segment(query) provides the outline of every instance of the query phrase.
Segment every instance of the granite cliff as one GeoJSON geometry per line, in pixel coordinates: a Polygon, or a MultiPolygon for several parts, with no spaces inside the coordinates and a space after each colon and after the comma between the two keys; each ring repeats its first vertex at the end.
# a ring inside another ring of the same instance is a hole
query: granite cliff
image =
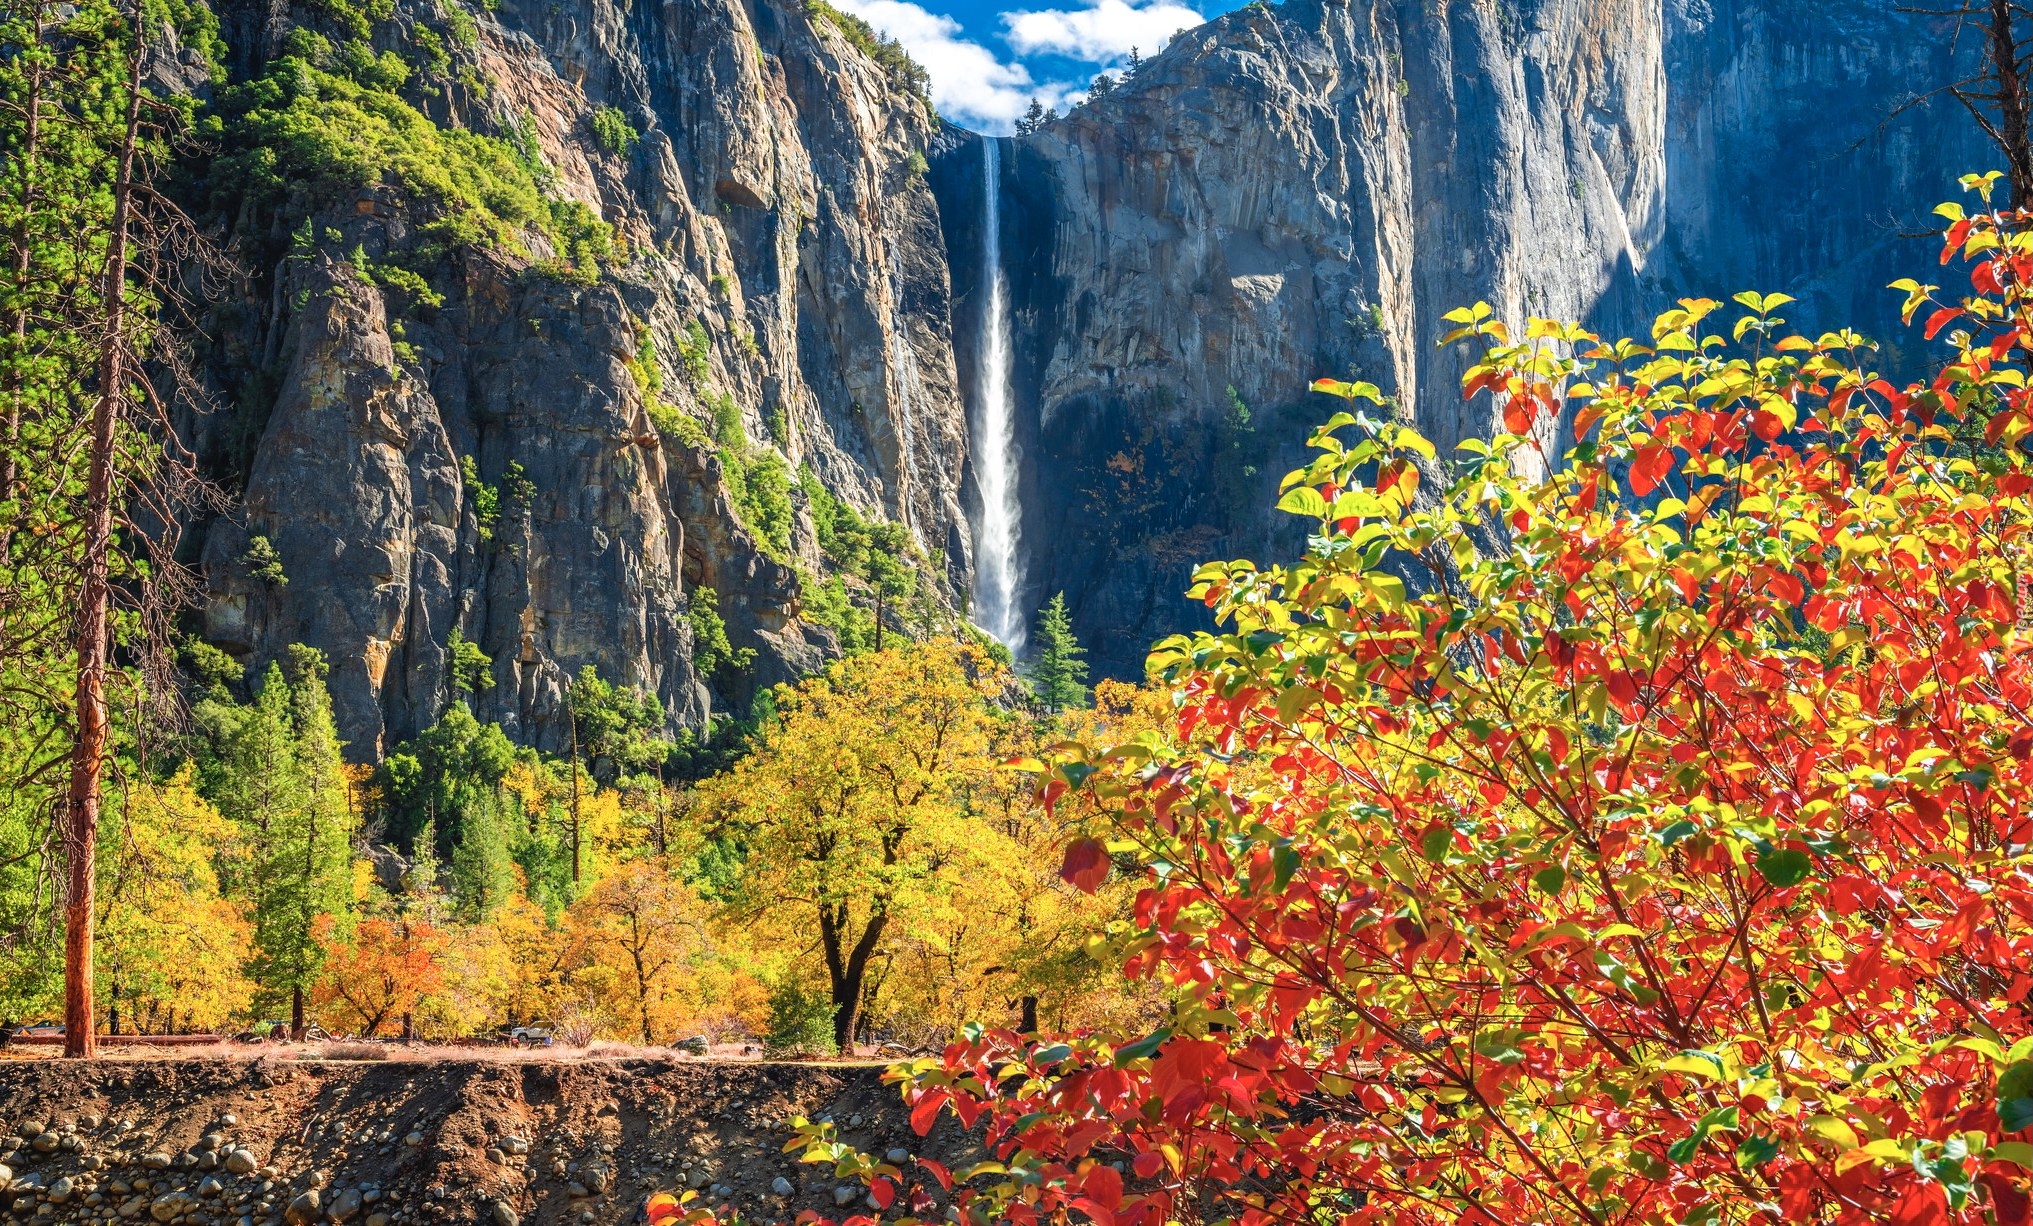
{"type": "MultiPolygon", "coordinates": [[[[647,5],[519,0],[469,12],[454,0],[406,0],[367,14],[372,48],[402,58],[433,50],[443,58],[407,79],[399,94],[445,132],[507,133],[552,196],[611,224],[614,250],[592,276],[566,269],[537,234],[518,252],[493,243],[430,241],[443,211],[392,175],[358,190],[313,190],[229,217],[236,249],[262,258],[244,304],[228,314],[213,372],[238,411],[205,422],[205,452],[241,500],[208,530],[204,634],[257,669],[299,641],[328,653],[335,705],[353,755],[363,759],[430,724],[459,691],[521,742],[564,747],[564,686],[583,667],[659,696],[673,726],[696,726],[765,685],[809,672],[838,648],[828,630],[801,616],[800,575],[824,572],[807,487],[909,529],[935,605],[950,607],[966,589],[968,536],[960,505],[965,423],[948,336],[948,286],[935,204],[921,171],[939,122],[926,103],[823,12],[726,0],[647,5]],[[757,652],[753,667],[709,676],[695,662],[693,594],[712,587],[735,649],[757,652]],[[454,676],[453,633],[492,659],[486,677],[454,676]],[[746,450],[763,472],[730,477],[724,461],[746,450]],[[752,505],[743,505],[743,480],[771,483],[752,505]]],[[[223,9],[234,81],[266,81],[280,55],[344,47],[345,23],[316,5],[249,3],[223,9]]]]}
{"type": "MultiPolygon", "coordinates": [[[[673,726],[696,726],[840,649],[811,596],[836,566],[820,547],[821,501],[906,528],[932,619],[965,610],[979,513],[969,422],[984,301],[981,139],[940,121],[887,51],[825,5],[763,0],[512,0],[470,11],[454,0],[380,0],[367,25],[373,50],[434,60],[402,93],[441,130],[505,133],[556,199],[611,225],[613,246],[593,276],[558,243],[443,243],[432,209],[396,177],[227,212],[226,230],[255,275],[221,317],[209,370],[234,410],[205,419],[201,447],[239,501],[205,533],[205,635],[256,668],[302,641],[327,651],[342,729],[362,759],[429,725],[458,693],[524,743],[563,746],[565,682],[584,666],[659,695],[673,726]],[[699,662],[702,588],[713,589],[733,647],[757,652],[747,670],[699,662]],[[483,680],[454,665],[455,634],[491,659],[483,680]]],[[[1269,497],[1320,410],[1304,389],[1318,375],[1369,378],[1442,444],[1486,429],[1453,392],[1464,354],[1432,347],[1446,309],[1481,297],[1508,316],[1569,315],[1628,330],[1679,293],[1781,288],[1800,296],[1799,321],[1894,329],[1883,283],[1925,260],[1925,208],[1988,155],[1951,103],[1901,104],[1951,78],[1956,50],[1939,22],[1867,0],[1295,0],[1244,9],[1182,34],[1115,91],[1001,147],[1001,256],[1011,295],[1023,575],[1031,608],[1063,589],[1103,671],[1135,676],[1149,640],[1198,616],[1178,595],[1195,561],[1286,548],[1269,497]]],[[[231,0],[222,10],[230,82],[253,81],[334,19],[343,1],[231,0]]]]}
{"type": "MultiPolygon", "coordinates": [[[[1995,160],[1952,99],[1906,105],[1954,77],[1955,41],[1949,24],[1870,0],[1406,0],[1296,0],[1248,7],[1181,35],[1113,93],[1010,143],[1004,251],[1015,302],[1015,367],[1031,606],[1064,589],[1078,630],[1110,673],[1136,675],[1148,642],[1197,618],[1179,595],[1198,560],[1290,552],[1298,543],[1268,508],[1324,405],[1305,389],[1319,375],[1375,381],[1442,446],[1490,429],[1457,395],[1465,353],[1434,348],[1446,310],[1482,299],[1515,321],[1529,314],[1580,318],[1615,334],[1637,329],[1679,295],[1785,290],[1801,298],[1794,321],[1806,326],[1849,324],[1901,340],[1890,279],[1932,265],[1925,214],[1964,171],[1995,160]]],[[[965,249],[966,194],[980,153],[956,148],[937,169],[951,246],[965,249]]],[[[962,376],[971,377],[974,256],[955,256],[962,376]]]]}

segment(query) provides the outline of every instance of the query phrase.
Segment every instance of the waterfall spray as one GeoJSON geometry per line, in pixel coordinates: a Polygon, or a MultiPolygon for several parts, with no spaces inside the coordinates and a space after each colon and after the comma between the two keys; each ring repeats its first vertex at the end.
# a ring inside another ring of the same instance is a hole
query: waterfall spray
{"type": "Polygon", "coordinates": [[[983,286],[987,295],[980,319],[973,455],[982,508],[976,539],[973,615],[976,624],[1019,654],[1025,645],[1027,618],[1021,606],[1022,568],[1019,552],[1021,533],[1011,381],[1011,358],[1006,285],[1000,243],[1000,151],[997,137],[982,136],[984,185],[983,286]]]}

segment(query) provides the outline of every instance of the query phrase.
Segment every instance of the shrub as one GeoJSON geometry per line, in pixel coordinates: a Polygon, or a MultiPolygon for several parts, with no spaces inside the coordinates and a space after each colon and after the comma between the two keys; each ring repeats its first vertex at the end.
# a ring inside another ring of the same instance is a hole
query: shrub
{"type": "Polygon", "coordinates": [[[594,111],[590,121],[593,134],[599,146],[611,154],[624,158],[630,155],[641,137],[622,110],[611,106],[601,106],[594,111]]]}
{"type": "Polygon", "coordinates": [[[525,115],[512,140],[438,127],[392,91],[390,56],[368,57],[355,51],[329,52],[329,41],[300,30],[291,37],[290,51],[260,77],[223,93],[228,150],[217,162],[215,190],[221,209],[238,209],[244,195],[272,201],[299,194],[334,195],[392,180],[428,210],[423,232],[439,244],[491,247],[527,255],[530,235],[540,235],[578,275],[597,275],[597,261],[611,251],[611,230],[580,202],[548,199],[539,157],[532,161],[533,129],[525,115]]]}
{"type": "Polygon", "coordinates": [[[1033,775],[1059,820],[1092,824],[1067,850],[1061,875],[1091,890],[1120,862],[1140,866],[1135,919],[1110,939],[1129,975],[1185,989],[1156,1033],[1043,1039],[979,1030],[909,1075],[921,1129],[952,1099],[1010,1173],[953,1197],[963,1221],[1059,1220],[1106,1204],[1116,1221],[1337,1221],[1349,1226],[1528,1223],[2024,1222],[2033,1088],[2025,954],[2033,911],[2033,654],[2025,564],[2033,543],[2033,401],[2026,396],[2033,212],[1965,214],[1951,204],[1946,257],[1973,257],[1968,298],[1899,283],[1948,348],[1932,379],[1900,389],[1867,366],[1875,347],[1846,330],[1799,336],[1783,326],[1784,294],[1682,300],[1641,340],[1604,343],[1578,326],[1534,318],[1517,341],[1484,303],[1448,316],[1484,354],[1463,377],[1498,427],[1447,464],[1365,384],[1317,383],[1345,401],[1278,502],[1304,526],[1307,552],[1284,566],[1210,562],[1194,579],[1220,630],[1160,642],[1149,661],[1178,715],[1171,728],[1124,746],[1060,747],[1033,775]],[[1564,458],[1541,449],[1557,419],[1580,441],[1564,458]],[[1127,1157],[1133,1187],[1091,1154],[1127,1157]]]}
{"type": "Polygon", "coordinates": [[[770,1028],[764,1040],[765,1051],[772,1056],[833,1056],[838,1052],[833,1033],[834,1007],[826,996],[788,976],[772,990],[769,998],[770,1028]]]}

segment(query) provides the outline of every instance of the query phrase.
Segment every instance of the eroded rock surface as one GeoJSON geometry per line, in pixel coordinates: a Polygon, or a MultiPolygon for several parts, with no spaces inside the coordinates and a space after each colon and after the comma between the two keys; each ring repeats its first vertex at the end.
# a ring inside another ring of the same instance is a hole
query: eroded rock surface
{"type": "MultiPolygon", "coordinates": [[[[1932,265],[1927,209],[1956,192],[1955,175],[1996,160],[1950,99],[1900,107],[1953,77],[1953,41],[1945,22],[1866,0],[1507,0],[1294,0],[1276,7],[1251,6],[1181,35],[1111,96],[1010,144],[1005,248],[1017,307],[1016,380],[1026,464],[1025,559],[1034,605],[1064,589],[1079,632],[1108,672],[1137,675],[1148,642],[1199,617],[1178,595],[1199,560],[1288,554],[1299,545],[1290,518],[1271,514],[1278,479],[1301,458],[1304,435],[1331,407],[1305,388],[1321,375],[1374,381],[1443,448],[1493,425],[1457,394],[1467,350],[1435,348],[1446,310],[1485,299],[1505,318],[1577,317],[1611,333],[1639,329],[1678,295],[1784,290],[1801,297],[1796,323],[1899,332],[1889,280],[1932,265]]],[[[978,209],[979,149],[943,153],[936,175],[955,252],[971,241],[960,221],[978,209]]],[[[956,253],[962,373],[973,369],[974,255],[956,253]]]]}

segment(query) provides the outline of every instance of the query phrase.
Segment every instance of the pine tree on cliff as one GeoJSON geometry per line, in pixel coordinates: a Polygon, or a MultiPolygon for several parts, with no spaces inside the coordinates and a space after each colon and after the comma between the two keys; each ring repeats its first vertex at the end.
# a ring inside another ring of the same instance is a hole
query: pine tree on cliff
{"type": "Polygon", "coordinates": [[[1086,653],[1073,633],[1064,597],[1061,591],[1042,609],[1036,631],[1039,653],[1029,673],[1033,690],[1040,704],[1048,711],[1054,713],[1081,705],[1087,696],[1084,683],[1089,668],[1082,658],[1086,653]]]}

